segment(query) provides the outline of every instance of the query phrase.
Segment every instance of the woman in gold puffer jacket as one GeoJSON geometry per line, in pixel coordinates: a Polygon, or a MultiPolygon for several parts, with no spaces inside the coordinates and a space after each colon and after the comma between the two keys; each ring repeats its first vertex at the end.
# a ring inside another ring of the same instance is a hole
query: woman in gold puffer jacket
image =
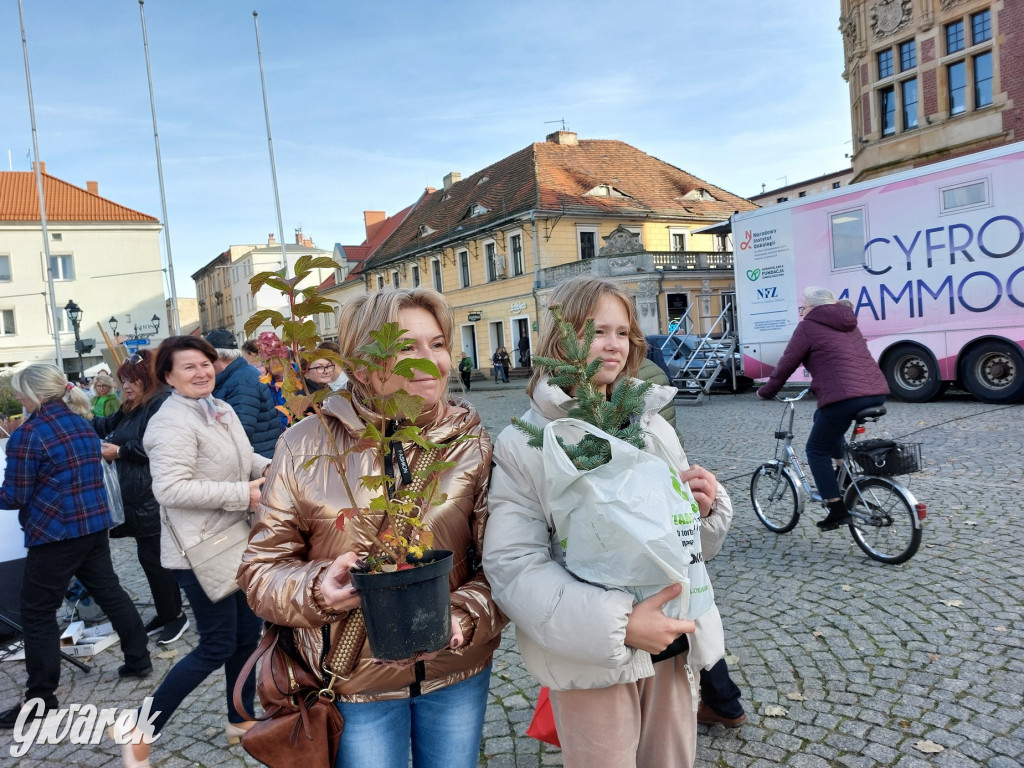
{"type": "MultiPolygon", "coordinates": [[[[310,668],[319,669],[321,657],[338,677],[334,687],[345,723],[336,765],[407,766],[411,741],[395,738],[396,733],[411,733],[413,764],[418,768],[476,766],[492,657],[506,620],[495,605],[479,562],[487,513],[486,498],[492,449],[477,412],[467,401],[447,396],[453,325],[450,307],[441,295],[427,290],[388,290],[354,300],[342,309],[342,356],[346,359],[371,340],[368,332],[394,321],[408,331],[409,356],[433,360],[442,376],[387,384],[424,398],[426,409],[416,421],[430,441],[443,442],[472,435],[435,458],[457,464],[441,478],[446,500],[425,512],[423,522],[434,534],[434,547],[454,551],[454,567],[449,575],[452,621],[452,638],[446,649],[398,663],[375,663],[361,627],[358,597],[347,574],[357,558],[367,555],[379,521],[356,518],[339,531],[335,523],[341,510],[350,506],[345,486],[332,461],[323,458],[307,469],[302,468],[311,457],[333,452],[330,438],[319,418],[308,417],[289,429],[279,441],[238,578],[256,615],[292,629],[296,646],[310,668]],[[346,652],[354,636],[360,649],[357,655],[346,652]],[[325,637],[330,647],[323,658],[325,637]]],[[[366,421],[380,419],[367,408],[368,393],[382,394],[380,380],[364,371],[350,371],[351,398],[343,394],[328,398],[323,405],[324,421],[343,453],[358,440],[366,421]]],[[[372,450],[348,456],[346,474],[358,507],[367,508],[372,494],[359,484],[358,477],[382,472],[372,450]]],[[[410,443],[403,446],[411,466],[416,466],[422,449],[410,443]]]]}

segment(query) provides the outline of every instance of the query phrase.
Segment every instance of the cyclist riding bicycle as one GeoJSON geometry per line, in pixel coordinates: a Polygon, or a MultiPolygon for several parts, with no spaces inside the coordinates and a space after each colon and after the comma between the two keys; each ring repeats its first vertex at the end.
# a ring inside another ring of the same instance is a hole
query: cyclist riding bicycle
{"type": "Polygon", "coordinates": [[[817,399],[817,409],[806,446],[808,464],[818,490],[828,507],[828,515],[816,525],[823,530],[833,530],[850,522],[851,518],[842,501],[835,465],[843,460],[844,434],[850,426],[856,413],[866,408],[884,404],[889,391],[886,379],[869,352],[866,342],[857,327],[857,317],[850,307],[836,301],[835,296],[825,288],[810,286],[804,289],[804,301],[799,310],[802,318],[768,382],[756,391],[761,399],[771,400],[801,364],[812,376],[811,389],[817,399]]]}

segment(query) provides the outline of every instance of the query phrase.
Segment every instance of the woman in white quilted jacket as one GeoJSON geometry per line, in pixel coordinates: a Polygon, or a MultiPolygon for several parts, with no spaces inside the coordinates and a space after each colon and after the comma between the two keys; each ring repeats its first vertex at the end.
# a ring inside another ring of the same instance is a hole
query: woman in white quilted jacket
{"type": "MultiPolygon", "coordinates": [[[[148,768],[152,736],[159,734],[175,710],[210,674],[223,667],[225,671],[226,734],[230,743],[237,743],[248,726],[235,711],[231,702],[234,686],[242,667],[258,644],[261,621],[250,611],[244,594],[237,591],[214,603],[205,595],[183,551],[233,525],[259,503],[264,472],[271,461],[254,453],[238,418],[228,403],[214,398],[216,350],[203,338],[176,335],[163,341],[156,351],[154,366],[157,379],[172,388],[172,393],[149,422],[143,442],[150,459],[153,493],[161,507],[161,565],[171,570],[188,599],[200,640],[195,648],[170,669],[148,707],[155,714],[148,740],[141,740],[141,729],[135,729],[129,742],[120,746],[125,768],[148,768]]],[[[243,701],[252,712],[255,691],[254,677],[249,679],[243,689],[243,701]]],[[[236,563],[225,578],[232,582],[236,563]]]]}

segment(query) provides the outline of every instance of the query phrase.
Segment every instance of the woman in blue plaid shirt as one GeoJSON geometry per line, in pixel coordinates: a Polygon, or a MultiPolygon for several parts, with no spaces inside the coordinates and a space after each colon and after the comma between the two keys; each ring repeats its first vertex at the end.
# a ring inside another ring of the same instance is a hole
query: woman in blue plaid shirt
{"type": "Polygon", "coordinates": [[[14,727],[24,703],[40,698],[44,705],[32,707],[33,717],[58,707],[56,692],[60,679],[59,630],[57,615],[72,575],[78,578],[108,617],[119,636],[126,661],[118,675],[144,677],[152,671],[145,629],[133,602],[121,586],[111,561],[108,533],[112,523],[103,477],[100,439],[88,421],[70,410],[67,402],[75,390],[56,366],[36,363],[14,374],[10,384],[28,416],[24,424],[12,433],[7,446],[6,471],[0,494],[0,508],[17,510],[24,533],[27,553],[21,599],[26,665],[28,677],[25,699],[0,714],[0,727],[14,727]]]}

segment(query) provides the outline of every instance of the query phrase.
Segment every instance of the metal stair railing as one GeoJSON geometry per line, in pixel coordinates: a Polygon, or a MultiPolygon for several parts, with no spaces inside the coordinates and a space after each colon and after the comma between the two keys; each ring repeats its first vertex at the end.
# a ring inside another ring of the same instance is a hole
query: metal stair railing
{"type": "Polygon", "coordinates": [[[677,399],[698,403],[711,393],[711,388],[723,370],[729,370],[734,391],[736,387],[736,369],[735,352],[737,348],[737,339],[729,321],[731,317],[731,303],[726,303],[712,325],[699,340],[690,354],[672,380],[672,384],[678,388],[677,399]],[[717,333],[722,333],[716,338],[711,338],[717,333]]]}

